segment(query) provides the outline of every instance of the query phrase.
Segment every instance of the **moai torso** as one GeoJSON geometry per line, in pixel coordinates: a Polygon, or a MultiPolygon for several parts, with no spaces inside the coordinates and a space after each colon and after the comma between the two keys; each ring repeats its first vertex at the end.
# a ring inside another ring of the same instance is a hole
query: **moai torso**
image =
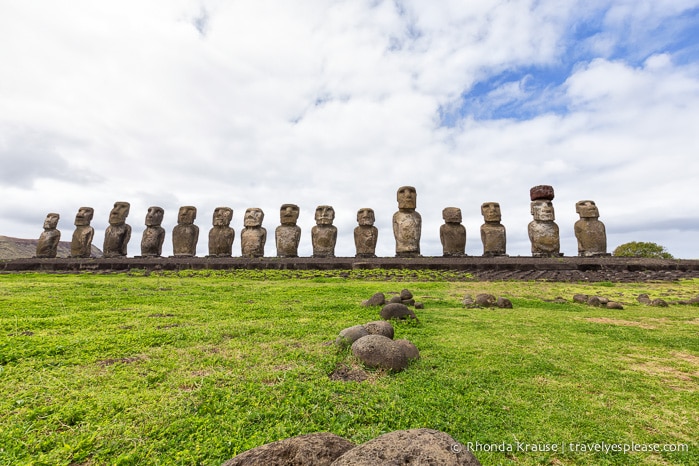
{"type": "Polygon", "coordinates": [[[183,206],[179,208],[178,217],[178,223],[173,229],[172,233],[173,253],[174,257],[191,257],[196,255],[196,250],[199,234],[199,227],[193,223],[196,218],[197,210],[195,206],[183,206]]]}
{"type": "Polygon", "coordinates": [[[445,222],[440,228],[440,239],[443,249],[443,257],[457,257],[465,255],[466,237],[466,229],[461,223],[462,219],[461,210],[454,207],[444,208],[442,215],[445,222]]]}

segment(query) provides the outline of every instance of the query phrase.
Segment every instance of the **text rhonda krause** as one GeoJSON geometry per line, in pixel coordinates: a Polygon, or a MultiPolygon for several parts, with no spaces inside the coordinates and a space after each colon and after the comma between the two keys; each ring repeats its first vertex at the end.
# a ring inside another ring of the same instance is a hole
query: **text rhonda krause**
{"type": "Polygon", "coordinates": [[[579,443],[575,442],[551,443],[527,443],[523,442],[505,443],[491,443],[469,442],[464,445],[456,449],[464,449],[474,452],[563,452],[569,451],[574,452],[605,453],[632,453],[647,452],[651,453],[672,452],[686,452],[690,449],[687,444],[670,444],[608,443],[604,442],[598,443],[579,443]]]}

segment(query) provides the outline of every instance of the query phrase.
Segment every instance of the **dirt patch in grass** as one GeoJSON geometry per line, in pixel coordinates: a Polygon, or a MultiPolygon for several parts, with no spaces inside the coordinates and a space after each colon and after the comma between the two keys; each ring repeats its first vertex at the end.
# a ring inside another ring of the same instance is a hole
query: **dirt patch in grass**
{"type": "Polygon", "coordinates": [[[603,318],[586,318],[585,320],[590,321],[588,322],[607,324],[623,326],[637,327],[645,329],[655,329],[658,327],[648,323],[635,321],[631,321],[619,319],[603,318]]]}
{"type": "Polygon", "coordinates": [[[103,367],[109,366],[117,363],[128,364],[142,360],[146,359],[141,356],[132,356],[134,357],[114,358],[110,358],[103,360],[97,361],[97,364],[103,367]]]}
{"type": "Polygon", "coordinates": [[[689,391],[693,392],[699,390],[699,357],[688,353],[680,352],[672,353],[672,358],[660,358],[656,357],[652,358],[640,355],[629,355],[628,361],[630,362],[629,368],[634,371],[661,378],[668,387],[677,390],[689,391]],[[678,365],[686,367],[681,368],[677,367],[678,365]]]}
{"type": "Polygon", "coordinates": [[[348,382],[350,381],[359,382],[363,382],[369,378],[369,374],[363,369],[359,367],[352,367],[345,364],[341,363],[328,375],[331,380],[348,382]]]}

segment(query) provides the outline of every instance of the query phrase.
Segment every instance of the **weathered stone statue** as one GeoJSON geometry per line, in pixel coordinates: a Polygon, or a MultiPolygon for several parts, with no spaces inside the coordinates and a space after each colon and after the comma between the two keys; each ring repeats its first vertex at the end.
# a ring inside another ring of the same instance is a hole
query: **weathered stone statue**
{"type": "Polygon", "coordinates": [[[71,247],[71,257],[78,258],[87,258],[91,257],[92,247],[92,243],[94,235],[94,228],[90,226],[94,213],[94,209],[90,207],[80,207],[75,217],[74,224],[76,228],[75,229],[72,236],[71,247]]]}
{"type": "Polygon", "coordinates": [[[162,254],[162,247],[165,236],[165,231],[161,226],[164,214],[164,210],[160,207],[154,206],[149,207],[145,220],[146,228],[142,234],[141,249],[141,256],[148,257],[160,257],[162,254]]]}
{"type": "Polygon", "coordinates": [[[576,211],[579,215],[580,219],[574,223],[574,230],[578,245],[578,255],[586,257],[595,256],[608,256],[607,247],[606,230],[604,224],[598,220],[599,212],[595,202],[590,200],[583,200],[576,203],[576,211]]]}
{"type": "Polygon", "coordinates": [[[560,238],[558,225],[554,222],[555,218],[555,214],[552,202],[554,196],[553,187],[546,185],[532,187],[530,191],[531,205],[531,212],[533,216],[533,221],[528,224],[528,232],[531,244],[532,257],[558,257],[563,255],[560,252],[560,238]]]}
{"type": "Polygon", "coordinates": [[[334,254],[337,236],[337,228],[332,224],[335,217],[335,212],[332,206],[322,205],[316,208],[315,215],[316,224],[311,231],[312,237],[313,257],[335,257],[334,254]]]}
{"type": "Polygon", "coordinates": [[[410,186],[404,186],[399,188],[397,192],[398,210],[393,216],[393,230],[396,243],[396,257],[415,257],[420,256],[421,218],[420,214],[415,211],[416,205],[416,191],[414,187],[410,186]]]}
{"type": "Polygon", "coordinates": [[[197,210],[195,206],[183,206],[179,208],[178,217],[178,224],[174,227],[172,232],[173,252],[174,257],[192,257],[196,255],[196,250],[199,234],[199,227],[193,223],[196,218],[197,210]]]}
{"type": "Polygon", "coordinates": [[[228,257],[232,256],[232,247],[235,235],[234,229],[229,226],[233,216],[233,209],[226,207],[218,207],[214,210],[212,222],[213,226],[209,233],[209,256],[218,257],[228,257]]]}
{"type": "Polygon", "coordinates": [[[499,203],[495,202],[484,202],[481,207],[481,214],[483,215],[485,222],[480,229],[481,238],[483,245],[483,256],[489,257],[506,255],[506,229],[501,223],[501,211],[499,203]]]}
{"type": "Polygon", "coordinates": [[[455,207],[448,207],[442,210],[442,216],[445,222],[440,228],[440,240],[442,244],[444,257],[454,257],[465,256],[466,234],[466,230],[462,223],[462,214],[460,209],[455,207]]]}
{"type": "Polygon", "coordinates": [[[39,237],[36,248],[36,258],[56,258],[58,245],[60,240],[61,232],[56,228],[60,217],[58,213],[48,213],[43,225],[44,230],[39,237]]]}
{"type": "Polygon", "coordinates": [[[358,225],[354,230],[354,238],[356,250],[356,257],[361,258],[369,258],[376,257],[375,250],[378,237],[378,229],[374,226],[375,220],[375,214],[372,208],[360,208],[357,213],[357,219],[358,225]]]}
{"type": "Polygon", "coordinates": [[[241,252],[243,257],[263,257],[267,233],[266,229],[261,226],[264,218],[264,212],[259,208],[248,208],[244,215],[244,228],[241,233],[241,252]]]}
{"type": "Polygon", "coordinates": [[[300,240],[301,232],[301,228],[296,225],[300,211],[299,207],[294,204],[283,204],[280,209],[280,220],[281,224],[275,229],[275,234],[277,253],[277,257],[298,257],[298,247],[300,240]]]}
{"type": "Polygon", "coordinates": [[[131,226],[125,223],[129,213],[131,205],[127,202],[116,202],[110,213],[109,220],[109,225],[105,231],[105,235],[103,249],[103,257],[108,258],[125,257],[127,254],[127,246],[131,236],[131,226]]]}

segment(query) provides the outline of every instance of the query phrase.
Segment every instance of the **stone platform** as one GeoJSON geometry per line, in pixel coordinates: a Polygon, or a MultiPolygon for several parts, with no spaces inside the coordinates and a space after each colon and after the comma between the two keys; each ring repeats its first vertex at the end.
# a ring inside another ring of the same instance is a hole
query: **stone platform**
{"type": "Polygon", "coordinates": [[[25,272],[52,272],[56,273],[85,272],[118,272],[136,269],[151,271],[167,270],[171,271],[208,269],[215,270],[252,269],[283,270],[345,270],[382,269],[388,271],[399,269],[443,271],[456,272],[465,279],[482,280],[540,280],[578,282],[598,282],[602,281],[625,282],[656,280],[675,280],[683,278],[699,278],[699,260],[678,260],[608,257],[586,258],[577,257],[537,258],[524,256],[506,257],[423,257],[412,258],[393,258],[385,257],[362,259],[352,257],[320,258],[305,257],[295,258],[279,258],[275,257],[253,258],[234,257],[224,258],[203,257],[181,258],[166,257],[158,258],[143,258],[135,257],[123,258],[75,259],[67,258],[45,259],[19,259],[0,261],[0,273],[25,272]]]}

